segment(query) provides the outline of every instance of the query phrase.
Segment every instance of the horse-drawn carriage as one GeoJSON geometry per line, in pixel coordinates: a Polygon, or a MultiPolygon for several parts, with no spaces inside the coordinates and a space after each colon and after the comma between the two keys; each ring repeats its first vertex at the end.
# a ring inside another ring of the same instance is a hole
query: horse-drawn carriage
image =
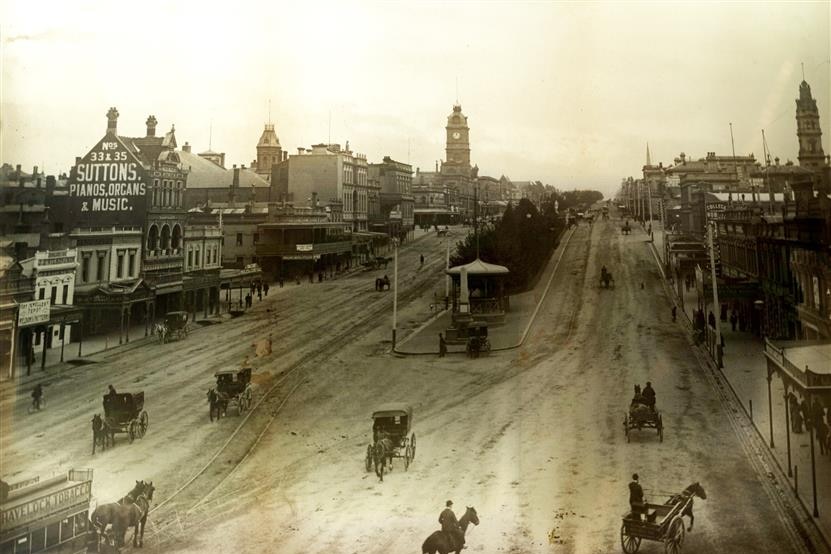
{"type": "Polygon", "coordinates": [[[664,504],[655,504],[647,503],[643,505],[642,513],[627,512],[622,518],[621,535],[621,543],[623,551],[627,554],[633,554],[638,551],[642,539],[663,542],[666,554],[680,554],[685,536],[685,528],[682,516],[687,516],[691,518],[690,531],[694,521],[692,509],[694,495],[706,500],[706,493],[699,483],[693,483],[680,494],[672,494],[664,504]]]}
{"type": "Polygon", "coordinates": [[[607,288],[614,288],[615,283],[612,274],[604,266],[601,270],[600,281],[600,286],[607,288]]]}
{"type": "Polygon", "coordinates": [[[135,393],[125,393],[107,394],[103,396],[104,422],[111,437],[116,433],[127,433],[131,443],[137,438],[143,438],[149,426],[149,417],[147,412],[144,408],[144,391],[135,393]]]}
{"type": "Polygon", "coordinates": [[[389,403],[381,406],[372,413],[373,424],[372,428],[373,436],[373,443],[367,446],[365,466],[367,472],[372,471],[373,467],[380,480],[382,481],[387,462],[392,470],[392,458],[403,458],[405,471],[414,458],[416,450],[416,437],[414,431],[411,435],[412,409],[409,405],[401,403],[389,403]]]}
{"type": "Polygon", "coordinates": [[[663,442],[663,426],[661,413],[653,406],[633,401],[630,405],[629,411],[624,414],[623,424],[627,442],[630,442],[630,432],[635,429],[639,430],[647,428],[656,429],[660,442],[663,442]]]}
{"type": "Polygon", "coordinates": [[[189,313],[182,311],[175,311],[166,313],[164,323],[158,324],[156,329],[161,345],[174,337],[178,340],[187,337],[188,331],[188,321],[189,313]]]}
{"type": "Polygon", "coordinates": [[[382,266],[385,270],[389,262],[392,261],[392,257],[377,256],[373,256],[366,261],[361,264],[368,269],[380,269],[382,266]]]}
{"type": "Polygon", "coordinates": [[[383,291],[386,287],[386,290],[390,290],[391,282],[387,274],[382,277],[375,279],[375,291],[383,291]]]}
{"type": "Polygon", "coordinates": [[[218,420],[222,413],[226,413],[229,405],[234,405],[239,415],[249,409],[252,403],[251,378],[251,367],[246,367],[237,371],[229,370],[215,372],[216,382],[216,387],[207,392],[210,406],[209,414],[212,422],[215,415],[218,420]]]}
{"type": "Polygon", "coordinates": [[[469,357],[478,358],[481,353],[489,354],[491,350],[491,345],[488,336],[488,327],[487,323],[481,322],[473,322],[467,326],[467,335],[466,352],[469,357]]]}

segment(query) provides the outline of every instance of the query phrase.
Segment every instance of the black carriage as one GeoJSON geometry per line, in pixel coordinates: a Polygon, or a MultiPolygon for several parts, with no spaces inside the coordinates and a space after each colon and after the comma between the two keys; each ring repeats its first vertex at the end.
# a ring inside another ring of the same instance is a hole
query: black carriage
{"type": "Polygon", "coordinates": [[[131,443],[137,438],[143,438],[149,426],[149,417],[147,412],[144,408],[144,392],[108,394],[103,396],[104,421],[112,434],[119,433],[127,433],[131,443]]]}
{"type": "Polygon", "coordinates": [[[373,450],[378,441],[384,438],[389,438],[394,448],[389,458],[403,458],[405,471],[414,459],[416,451],[416,436],[414,432],[411,433],[412,409],[409,405],[401,403],[389,403],[381,406],[372,413],[373,425],[372,424],[373,443],[367,446],[365,465],[367,472],[372,471],[373,461],[373,450]]]}
{"type": "Polygon", "coordinates": [[[692,501],[692,496],[672,495],[665,504],[644,504],[644,514],[628,512],[622,517],[621,536],[621,543],[623,551],[627,554],[633,554],[638,551],[642,540],[650,540],[664,543],[666,554],[680,554],[685,536],[685,529],[682,515],[692,501]]]}
{"type": "Polygon", "coordinates": [[[223,371],[219,371],[215,373],[216,381],[216,391],[227,404],[235,406],[239,415],[249,409],[252,403],[251,378],[252,369],[249,366],[236,371],[231,370],[223,371]]]}
{"type": "Polygon", "coordinates": [[[467,337],[466,350],[468,357],[478,358],[481,353],[489,354],[491,350],[491,345],[488,336],[488,327],[487,323],[481,322],[474,322],[467,326],[467,337]]]}
{"type": "Polygon", "coordinates": [[[167,312],[159,334],[160,342],[163,343],[175,337],[178,340],[187,337],[188,331],[188,323],[189,313],[182,311],[167,312]]]}
{"type": "Polygon", "coordinates": [[[663,425],[661,412],[653,407],[648,406],[644,404],[632,403],[628,412],[624,414],[623,424],[627,442],[630,442],[630,435],[632,430],[651,429],[656,429],[660,442],[663,442],[663,425]]]}

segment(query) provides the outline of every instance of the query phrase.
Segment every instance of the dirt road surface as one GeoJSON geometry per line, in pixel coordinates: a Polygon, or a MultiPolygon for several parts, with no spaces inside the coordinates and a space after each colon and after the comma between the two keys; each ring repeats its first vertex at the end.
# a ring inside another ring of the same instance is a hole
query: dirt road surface
{"type": "MultiPolygon", "coordinates": [[[[660,276],[642,235],[620,236],[617,224],[603,222],[576,229],[524,346],[473,360],[463,357],[400,357],[390,353],[391,292],[374,292],[373,279],[393,270],[370,271],[320,284],[275,288],[252,312],[238,319],[198,329],[183,341],[133,350],[75,370],[49,387],[48,411],[27,416],[25,398],[7,399],[2,448],[3,473],[29,476],[78,467],[95,468],[94,494],[98,502],[117,500],[139,479],[152,480],[157,488],[145,538],[146,552],[420,552],[422,541],[438,527],[437,516],[450,498],[459,517],[469,505],[477,510],[481,524],[467,529],[468,552],[545,552],[606,553],[620,551],[621,516],[628,510],[628,482],[633,471],[639,473],[649,501],[660,502],[694,482],[701,482],[709,497],[694,502],[695,525],[683,544],[686,552],[803,552],[732,425],[725,406],[702,370],[681,327],[673,324],[660,276]],[[405,401],[413,406],[417,453],[408,470],[398,458],[382,483],[363,467],[374,406],[391,401],[405,401]],[[91,457],[90,420],[110,382],[120,391],[144,390],[151,424],[146,436],[131,444],[119,434],[116,447],[91,457]],[[270,389],[269,399],[252,412],[242,430],[233,434],[242,419],[231,411],[228,417],[210,424],[205,395],[217,370],[238,367],[248,355],[255,366],[255,401],[270,389]],[[633,431],[628,443],[622,425],[634,384],[652,381],[665,426],[663,443],[654,430],[633,431]],[[609,267],[617,283],[613,290],[599,288],[600,265],[609,267]],[[257,359],[253,345],[271,334],[274,352],[257,359]]],[[[444,242],[432,235],[400,249],[399,337],[428,320],[432,292],[443,292],[444,242]],[[419,254],[426,255],[425,268],[419,268],[419,254]]],[[[643,542],[641,552],[664,552],[661,543],[643,542]]]]}

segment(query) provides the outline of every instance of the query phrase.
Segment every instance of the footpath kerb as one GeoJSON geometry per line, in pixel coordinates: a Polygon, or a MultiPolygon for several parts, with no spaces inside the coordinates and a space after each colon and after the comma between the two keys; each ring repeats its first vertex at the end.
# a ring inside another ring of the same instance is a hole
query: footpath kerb
{"type": "MultiPolygon", "coordinates": [[[[806,532],[816,544],[821,544],[831,552],[831,506],[827,502],[831,488],[831,455],[819,455],[819,447],[815,444],[815,460],[819,517],[813,518],[813,497],[811,475],[809,434],[805,432],[798,434],[790,433],[791,467],[798,468],[796,479],[792,468],[789,477],[786,447],[787,436],[784,421],[785,399],[781,380],[775,378],[771,384],[772,423],[768,406],[767,362],[764,353],[764,343],[750,332],[733,331],[729,322],[722,321],[722,333],[724,340],[723,368],[719,368],[705,345],[692,345],[699,359],[714,376],[720,377],[730,391],[734,402],[740,406],[743,426],[754,431],[765,453],[778,469],[776,477],[789,500],[797,501],[803,512],[799,518],[806,532]]],[[[673,304],[680,307],[676,289],[666,276],[663,267],[663,233],[658,233],[654,224],[654,241],[646,241],[656,261],[673,304]]],[[[682,289],[684,309],[677,311],[683,318],[678,319],[691,338],[693,332],[691,318],[696,299],[693,292],[682,289]]]]}

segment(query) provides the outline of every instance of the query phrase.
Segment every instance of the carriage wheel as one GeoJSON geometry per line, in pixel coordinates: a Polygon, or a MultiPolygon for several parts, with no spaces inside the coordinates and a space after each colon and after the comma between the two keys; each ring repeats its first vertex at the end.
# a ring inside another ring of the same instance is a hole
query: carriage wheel
{"type": "Polygon", "coordinates": [[[633,554],[638,551],[641,541],[641,537],[632,536],[627,533],[625,522],[621,527],[621,544],[623,549],[626,554],[633,554]]]}
{"type": "Polygon", "coordinates": [[[660,442],[663,442],[663,429],[662,418],[660,414],[661,413],[658,414],[657,425],[658,433],[660,442]]]}
{"type": "Polygon", "coordinates": [[[412,457],[411,452],[411,448],[409,445],[405,448],[404,457],[404,464],[405,470],[406,472],[408,468],[412,457]]]}
{"type": "Polygon", "coordinates": [[[139,422],[140,437],[144,436],[149,426],[149,416],[147,412],[143,410],[140,415],[139,422]]]}
{"type": "Polygon", "coordinates": [[[672,519],[666,536],[664,540],[665,544],[665,550],[666,554],[679,554],[684,540],[685,532],[684,523],[679,514],[672,519]]]}
{"type": "Polygon", "coordinates": [[[367,445],[367,452],[366,456],[365,465],[366,472],[372,471],[373,457],[372,445],[367,445]]]}
{"type": "Polygon", "coordinates": [[[128,426],[128,432],[130,443],[134,441],[138,434],[138,420],[132,420],[128,426]]]}
{"type": "Polygon", "coordinates": [[[416,438],[415,433],[412,433],[410,441],[411,451],[411,459],[414,459],[416,450],[416,438]]]}

